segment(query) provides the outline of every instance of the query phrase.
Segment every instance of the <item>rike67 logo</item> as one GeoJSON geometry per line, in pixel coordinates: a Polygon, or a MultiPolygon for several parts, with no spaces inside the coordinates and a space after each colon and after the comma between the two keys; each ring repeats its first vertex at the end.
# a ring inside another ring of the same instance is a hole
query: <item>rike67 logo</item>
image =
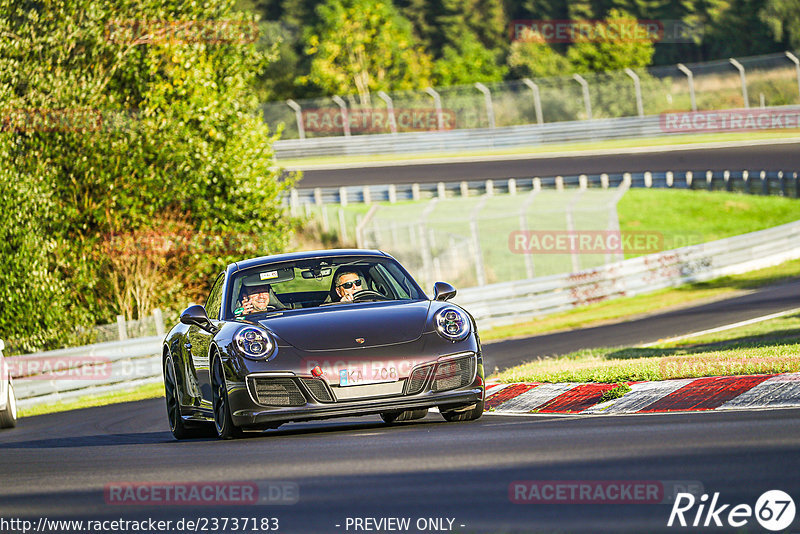
{"type": "Polygon", "coordinates": [[[675,500],[667,523],[668,527],[676,526],[707,527],[711,526],[720,527],[727,526],[737,528],[743,528],[754,517],[763,528],[772,531],[781,531],[787,528],[793,523],[796,511],[793,499],[786,493],[780,490],[770,490],[761,495],[757,500],[754,508],[747,504],[725,504],[720,501],[720,492],[715,492],[709,501],[709,494],[703,494],[698,500],[691,493],[679,493],[675,500]]]}

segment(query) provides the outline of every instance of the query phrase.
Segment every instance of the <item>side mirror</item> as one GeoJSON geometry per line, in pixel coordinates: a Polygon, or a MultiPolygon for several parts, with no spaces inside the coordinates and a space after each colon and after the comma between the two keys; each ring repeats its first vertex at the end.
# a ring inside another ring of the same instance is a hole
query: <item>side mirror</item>
{"type": "Polygon", "coordinates": [[[444,282],[436,282],[434,285],[434,300],[439,301],[445,301],[454,297],[455,297],[457,291],[451,284],[444,282]]]}
{"type": "Polygon", "coordinates": [[[195,304],[187,308],[180,316],[180,322],[189,325],[195,325],[211,333],[215,333],[216,330],[209,319],[205,310],[202,305],[195,304]]]}

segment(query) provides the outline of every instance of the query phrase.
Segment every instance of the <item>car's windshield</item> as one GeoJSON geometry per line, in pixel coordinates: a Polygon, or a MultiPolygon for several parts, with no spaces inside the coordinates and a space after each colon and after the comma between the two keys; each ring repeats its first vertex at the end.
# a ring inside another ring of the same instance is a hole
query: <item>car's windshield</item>
{"type": "Polygon", "coordinates": [[[237,272],[230,279],[225,317],[246,317],[254,314],[371,301],[404,300],[418,300],[427,298],[418,286],[397,262],[390,258],[355,256],[341,256],[265,264],[237,272]]]}

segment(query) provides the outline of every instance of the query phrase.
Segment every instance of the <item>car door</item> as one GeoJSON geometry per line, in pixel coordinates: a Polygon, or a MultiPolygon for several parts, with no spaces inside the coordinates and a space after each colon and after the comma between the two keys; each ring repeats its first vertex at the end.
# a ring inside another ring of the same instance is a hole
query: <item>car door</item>
{"type": "MultiPolygon", "coordinates": [[[[189,353],[191,364],[195,371],[200,392],[200,406],[211,410],[211,390],[209,366],[209,351],[213,334],[195,325],[191,325],[186,333],[187,341],[186,347],[189,353]]],[[[224,272],[217,277],[217,278],[209,294],[205,307],[207,314],[212,322],[216,324],[219,322],[224,282],[224,272]]]]}

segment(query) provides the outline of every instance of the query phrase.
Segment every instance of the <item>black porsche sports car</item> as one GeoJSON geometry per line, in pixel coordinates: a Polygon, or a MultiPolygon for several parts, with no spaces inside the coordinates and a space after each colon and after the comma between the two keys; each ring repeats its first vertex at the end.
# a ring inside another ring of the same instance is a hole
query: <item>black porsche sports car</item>
{"type": "Polygon", "coordinates": [[[480,342],[473,317],[459,306],[446,302],[457,293],[451,285],[437,281],[430,300],[404,268],[389,255],[379,251],[333,250],[274,255],[233,263],[217,276],[204,305],[190,305],[167,335],[162,349],[167,412],[171,431],[177,439],[216,434],[223,438],[240,437],[244,431],[274,428],[285,422],[374,414],[379,414],[387,424],[421,418],[434,406],[448,422],[479,419],[484,409],[484,378],[480,342]]]}

